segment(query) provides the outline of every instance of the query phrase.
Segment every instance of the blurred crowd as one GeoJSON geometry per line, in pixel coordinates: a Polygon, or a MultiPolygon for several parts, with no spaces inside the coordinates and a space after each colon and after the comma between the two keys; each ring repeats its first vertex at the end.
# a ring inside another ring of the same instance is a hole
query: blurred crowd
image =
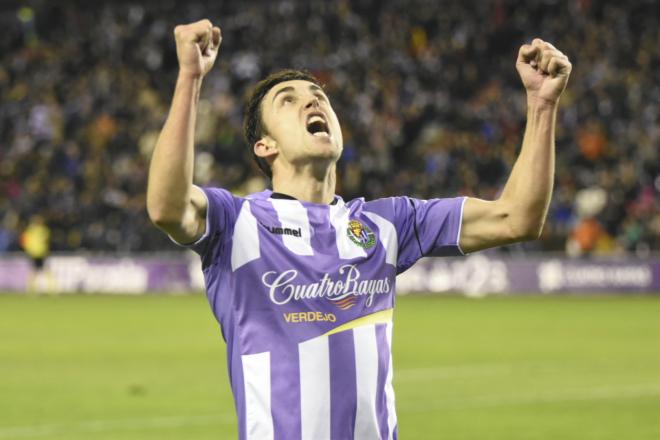
{"type": "Polygon", "coordinates": [[[0,252],[20,250],[21,234],[36,216],[49,227],[52,251],[84,250],[121,252],[171,250],[174,246],[150,224],[144,206],[149,157],[168,109],[178,68],[172,31],[175,25],[207,17],[222,27],[223,41],[218,62],[204,82],[198,116],[195,179],[198,184],[221,186],[241,194],[261,190],[269,184],[254,165],[241,133],[242,105],[247,89],[268,73],[286,67],[309,69],[322,80],[344,130],[345,147],[339,167],[339,193],[346,199],[363,196],[368,199],[403,194],[424,198],[462,195],[495,198],[503,186],[520,147],[525,121],[525,95],[514,65],[519,46],[537,36],[551,42],[571,58],[574,68],[558,117],[555,191],[542,240],[508,248],[504,252],[567,251],[572,255],[643,254],[660,249],[660,8],[656,1],[602,2],[591,0],[558,1],[316,0],[229,1],[55,2],[39,1],[0,4],[0,102],[0,252]]]}

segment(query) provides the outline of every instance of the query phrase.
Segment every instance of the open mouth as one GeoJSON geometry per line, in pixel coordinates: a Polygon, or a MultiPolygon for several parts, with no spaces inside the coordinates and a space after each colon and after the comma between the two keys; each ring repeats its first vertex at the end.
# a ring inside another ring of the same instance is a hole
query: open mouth
{"type": "Polygon", "coordinates": [[[313,113],[308,116],[307,121],[307,128],[308,132],[314,136],[321,137],[330,137],[329,127],[323,115],[319,113],[313,113]]]}

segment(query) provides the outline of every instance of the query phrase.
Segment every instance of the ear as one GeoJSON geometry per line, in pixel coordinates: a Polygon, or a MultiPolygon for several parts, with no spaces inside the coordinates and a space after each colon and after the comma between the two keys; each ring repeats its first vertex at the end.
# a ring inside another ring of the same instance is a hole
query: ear
{"type": "Polygon", "coordinates": [[[257,141],[254,145],[253,149],[256,156],[262,158],[268,159],[269,158],[274,158],[274,156],[278,154],[277,142],[269,136],[267,135],[257,141]]]}

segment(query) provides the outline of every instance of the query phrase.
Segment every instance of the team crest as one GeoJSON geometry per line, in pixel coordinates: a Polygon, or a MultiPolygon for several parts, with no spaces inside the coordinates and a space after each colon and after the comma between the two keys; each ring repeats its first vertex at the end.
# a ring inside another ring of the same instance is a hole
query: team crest
{"type": "Polygon", "coordinates": [[[347,232],[348,237],[357,245],[363,248],[367,249],[373,247],[375,244],[375,235],[369,227],[357,220],[351,220],[348,225],[347,232]]]}

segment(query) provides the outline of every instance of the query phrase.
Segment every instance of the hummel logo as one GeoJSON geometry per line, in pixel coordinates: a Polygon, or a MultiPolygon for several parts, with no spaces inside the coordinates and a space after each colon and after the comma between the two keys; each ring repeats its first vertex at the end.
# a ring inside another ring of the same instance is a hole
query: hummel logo
{"type": "Polygon", "coordinates": [[[296,237],[301,237],[302,235],[301,228],[294,229],[290,228],[286,228],[278,227],[268,226],[261,223],[270,233],[280,235],[288,235],[296,237]]]}

